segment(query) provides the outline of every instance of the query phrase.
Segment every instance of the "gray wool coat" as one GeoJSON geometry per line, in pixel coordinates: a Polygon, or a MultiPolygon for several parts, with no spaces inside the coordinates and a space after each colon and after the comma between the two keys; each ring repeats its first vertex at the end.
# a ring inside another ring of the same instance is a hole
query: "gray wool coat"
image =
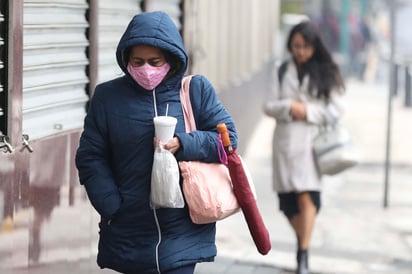
{"type": "MultiPolygon", "coordinates": [[[[264,105],[264,113],[276,120],[276,125],[273,137],[272,166],[273,189],[279,193],[313,191],[321,191],[321,177],[318,171],[314,160],[312,148],[312,141],[319,131],[319,126],[328,122],[339,119],[343,113],[343,101],[341,93],[336,90],[332,90],[329,102],[310,95],[308,91],[309,77],[305,76],[300,86],[299,83],[296,65],[290,59],[281,83],[277,80],[274,81],[272,90],[271,99],[267,100],[264,105]],[[290,111],[290,106],[292,101],[298,101],[302,102],[306,105],[307,117],[306,121],[299,121],[293,120],[290,111]]],[[[277,71],[274,71],[273,78],[278,80],[277,71]]]]}

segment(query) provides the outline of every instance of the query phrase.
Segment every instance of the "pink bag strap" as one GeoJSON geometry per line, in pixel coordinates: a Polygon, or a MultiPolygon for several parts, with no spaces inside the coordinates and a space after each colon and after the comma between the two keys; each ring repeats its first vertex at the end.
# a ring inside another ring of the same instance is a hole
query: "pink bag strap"
{"type": "MultiPolygon", "coordinates": [[[[190,99],[190,82],[193,76],[194,75],[188,75],[183,78],[180,91],[180,97],[182,109],[183,112],[186,131],[188,133],[196,130],[196,125],[192,107],[190,99]]],[[[221,137],[220,133],[219,136],[218,148],[219,158],[222,163],[227,164],[227,155],[225,151],[221,137]]]]}
{"type": "Polygon", "coordinates": [[[196,130],[196,126],[194,116],[190,99],[190,82],[193,76],[194,75],[188,75],[183,78],[180,91],[180,96],[181,104],[183,112],[185,124],[185,128],[187,133],[191,132],[196,130]]]}
{"type": "Polygon", "coordinates": [[[218,149],[218,153],[220,162],[226,165],[228,164],[228,159],[224,146],[222,139],[222,136],[219,132],[218,149]]]}

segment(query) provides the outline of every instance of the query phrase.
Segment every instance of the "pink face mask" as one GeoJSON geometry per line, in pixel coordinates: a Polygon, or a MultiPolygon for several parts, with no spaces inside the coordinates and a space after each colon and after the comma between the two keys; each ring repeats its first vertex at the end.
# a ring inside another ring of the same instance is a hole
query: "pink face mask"
{"type": "Polygon", "coordinates": [[[137,67],[133,67],[129,62],[127,69],[130,74],[135,81],[141,86],[145,89],[151,91],[159,85],[169,71],[171,66],[166,62],[164,65],[157,67],[152,66],[146,63],[142,66],[137,67]]]}

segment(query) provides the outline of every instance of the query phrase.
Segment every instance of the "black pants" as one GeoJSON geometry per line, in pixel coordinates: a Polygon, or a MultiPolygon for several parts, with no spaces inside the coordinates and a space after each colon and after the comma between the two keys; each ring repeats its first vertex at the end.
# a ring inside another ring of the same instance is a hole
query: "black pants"
{"type": "Polygon", "coordinates": [[[194,265],[185,266],[171,270],[166,272],[162,272],[162,274],[193,274],[195,269],[195,265],[196,267],[195,263],[194,265]]]}

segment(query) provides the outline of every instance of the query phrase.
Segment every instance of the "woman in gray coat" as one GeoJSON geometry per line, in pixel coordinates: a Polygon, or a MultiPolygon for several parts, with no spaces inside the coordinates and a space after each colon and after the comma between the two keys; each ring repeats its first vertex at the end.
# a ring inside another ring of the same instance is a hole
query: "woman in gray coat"
{"type": "Polygon", "coordinates": [[[284,62],[278,70],[278,82],[274,86],[274,99],[266,102],[264,106],[265,114],[276,119],[276,125],[273,142],[273,178],[274,190],[278,193],[280,210],[285,214],[296,234],[298,243],[297,262],[297,274],[309,273],[308,264],[308,251],[316,215],[320,208],[321,177],[315,163],[312,150],[312,140],[317,135],[319,127],[323,124],[339,119],[343,110],[341,97],[344,90],[344,82],[337,66],[332,59],[313,24],[309,22],[302,22],[291,29],[287,42],[287,47],[291,55],[291,59],[284,62]]]}

